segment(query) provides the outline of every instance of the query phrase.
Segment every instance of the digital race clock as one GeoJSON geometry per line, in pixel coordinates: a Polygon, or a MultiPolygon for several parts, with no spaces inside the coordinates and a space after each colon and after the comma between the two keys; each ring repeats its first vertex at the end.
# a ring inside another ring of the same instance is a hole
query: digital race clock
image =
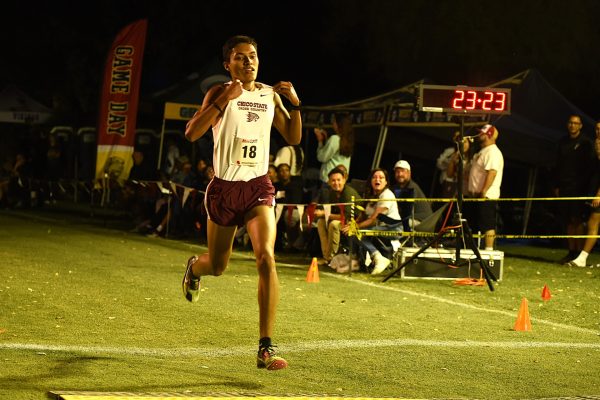
{"type": "Polygon", "coordinates": [[[458,114],[510,114],[511,104],[511,89],[501,88],[490,88],[459,86],[425,85],[420,85],[418,103],[418,110],[428,112],[442,112],[458,114]]]}

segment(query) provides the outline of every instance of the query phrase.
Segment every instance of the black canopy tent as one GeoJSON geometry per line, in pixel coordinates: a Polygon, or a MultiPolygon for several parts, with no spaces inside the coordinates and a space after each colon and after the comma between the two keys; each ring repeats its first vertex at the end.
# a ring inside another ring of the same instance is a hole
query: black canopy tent
{"type": "MultiPolygon", "coordinates": [[[[331,128],[332,115],[339,111],[345,111],[353,114],[357,143],[352,161],[350,174],[352,178],[365,179],[372,168],[381,167],[391,171],[395,162],[400,158],[408,159],[413,166],[413,178],[425,188],[433,186],[436,179],[435,160],[444,149],[451,145],[452,134],[461,126],[455,117],[443,113],[420,112],[416,108],[416,99],[419,85],[433,82],[423,79],[377,96],[346,103],[320,106],[305,105],[303,109],[304,145],[306,160],[309,165],[318,165],[316,158],[316,142],[311,130],[316,127],[331,128]]],[[[498,143],[505,157],[505,176],[502,190],[504,197],[533,197],[538,186],[547,185],[549,179],[539,179],[540,172],[548,174],[555,161],[557,140],[566,133],[566,122],[570,114],[580,114],[584,124],[584,134],[591,136],[594,120],[586,115],[546,81],[536,69],[529,69],[487,86],[512,88],[512,110],[510,115],[482,115],[465,117],[464,123],[467,135],[475,128],[489,122],[496,125],[500,132],[498,143]]],[[[212,61],[199,73],[188,76],[185,81],[154,94],[154,99],[162,102],[186,102],[200,105],[205,90],[213,83],[224,81],[226,77],[219,75],[218,62],[212,61]]],[[[522,232],[526,232],[532,203],[526,202],[522,212],[522,232]]]]}
{"type": "MultiPolygon", "coordinates": [[[[353,113],[357,142],[350,172],[351,177],[365,179],[371,168],[382,167],[391,171],[395,162],[400,158],[405,158],[413,164],[413,178],[422,185],[436,180],[434,163],[439,154],[451,144],[452,135],[461,126],[455,116],[444,113],[419,112],[416,107],[416,98],[419,85],[430,82],[421,80],[395,90],[370,98],[348,103],[316,107],[304,107],[303,120],[307,133],[305,137],[305,150],[308,155],[315,152],[316,144],[310,131],[317,126],[330,127],[332,115],[336,112],[343,111],[353,113]]],[[[482,115],[463,117],[466,131],[489,122],[495,124],[501,133],[497,143],[503,152],[505,160],[505,170],[503,186],[503,197],[534,197],[541,168],[547,173],[555,162],[557,140],[566,134],[566,122],[570,114],[580,114],[584,125],[584,134],[590,135],[595,122],[563,96],[545,80],[537,70],[530,69],[487,86],[492,87],[512,88],[512,111],[510,115],[482,115]]],[[[522,211],[522,233],[527,231],[532,202],[526,202],[522,211]]],[[[548,185],[548,180],[544,178],[543,183],[548,185]]]]}

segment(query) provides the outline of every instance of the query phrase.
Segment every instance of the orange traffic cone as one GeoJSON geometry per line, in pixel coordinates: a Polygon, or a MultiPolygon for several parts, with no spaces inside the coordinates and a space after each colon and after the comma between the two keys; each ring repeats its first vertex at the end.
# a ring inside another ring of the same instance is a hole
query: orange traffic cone
{"type": "Polygon", "coordinates": [[[517,319],[514,326],[514,331],[531,331],[532,329],[528,307],[528,302],[526,298],[523,298],[519,309],[517,319]]]}
{"type": "Polygon", "coordinates": [[[306,282],[312,282],[317,283],[320,281],[319,277],[318,262],[316,257],[313,257],[312,261],[307,274],[306,278],[306,282]]]}
{"type": "Polygon", "coordinates": [[[544,301],[546,301],[550,300],[552,296],[551,295],[549,288],[548,289],[547,285],[544,285],[541,296],[544,301]]]}

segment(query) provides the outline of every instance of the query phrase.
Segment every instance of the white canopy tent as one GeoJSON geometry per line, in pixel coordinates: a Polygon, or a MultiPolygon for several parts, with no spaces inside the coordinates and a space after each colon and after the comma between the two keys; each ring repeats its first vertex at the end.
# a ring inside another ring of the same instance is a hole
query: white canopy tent
{"type": "Polygon", "coordinates": [[[51,109],[33,99],[14,85],[8,85],[0,94],[0,122],[28,124],[38,124],[46,122],[50,118],[52,111],[51,109]]]}

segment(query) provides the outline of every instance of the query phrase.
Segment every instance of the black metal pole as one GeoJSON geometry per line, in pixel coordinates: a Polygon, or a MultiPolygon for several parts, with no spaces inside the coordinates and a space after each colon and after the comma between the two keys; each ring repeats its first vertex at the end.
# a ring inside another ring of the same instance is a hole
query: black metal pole
{"type": "Polygon", "coordinates": [[[460,227],[456,236],[456,241],[455,252],[456,262],[460,263],[460,251],[462,244],[463,233],[462,228],[463,218],[462,220],[463,198],[464,198],[463,189],[464,172],[463,171],[464,149],[463,143],[464,137],[464,116],[459,116],[460,121],[459,140],[457,146],[458,146],[459,158],[457,168],[457,176],[456,183],[457,181],[456,200],[457,205],[456,214],[456,222],[460,227]]]}

